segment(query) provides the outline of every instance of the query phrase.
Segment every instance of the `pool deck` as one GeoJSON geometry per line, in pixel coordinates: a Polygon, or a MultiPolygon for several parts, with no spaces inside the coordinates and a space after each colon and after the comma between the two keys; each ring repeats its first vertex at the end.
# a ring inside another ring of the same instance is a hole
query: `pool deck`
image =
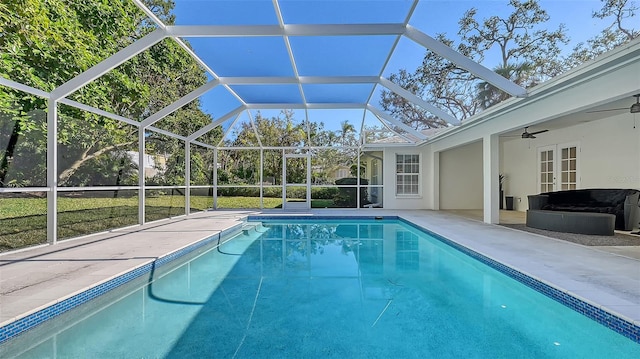
{"type": "Polygon", "coordinates": [[[247,215],[399,216],[475,251],[615,314],[640,326],[640,246],[624,248],[588,247],[496,225],[489,225],[477,220],[444,211],[367,209],[369,210],[328,210],[285,212],[231,211],[215,211],[200,213],[61,242],[54,246],[45,246],[0,255],[0,327],[154,260],[232,227],[241,225],[247,215]]]}

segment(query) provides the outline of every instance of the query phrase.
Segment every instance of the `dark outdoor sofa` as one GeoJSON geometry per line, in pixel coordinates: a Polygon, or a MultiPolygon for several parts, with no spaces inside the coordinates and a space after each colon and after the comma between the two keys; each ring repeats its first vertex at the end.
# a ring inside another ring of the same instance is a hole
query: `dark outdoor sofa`
{"type": "Polygon", "coordinates": [[[566,232],[592,234],[613,235],[614,229],[631,231],[636,223],[640,191],[635,189],[581,189],[553,192],[549,192],[529,196],[529,209],[527,213],[527,226],[537,228],[566,232]]]}

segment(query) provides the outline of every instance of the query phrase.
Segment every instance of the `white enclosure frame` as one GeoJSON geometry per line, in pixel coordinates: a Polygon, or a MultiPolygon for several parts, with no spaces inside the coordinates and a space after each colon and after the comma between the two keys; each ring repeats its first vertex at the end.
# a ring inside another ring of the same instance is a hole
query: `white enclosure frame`
{"type": "MultiPolygon", "coordinates": [[[[116,120],[125,122],[138,128],[139,164],[143,164],[145,149],[145,131],[151,130],[185,142],[185,153],[186,183],[182,186],[166,187],[185,189],[186,201],[185,215],[189,215],[190,195],[190,178],[191,144],[214,148],[214,159],[216,147],[197,141],[199,137],[245,110],[254,109],[359,109],[371,112],[387,129],[397,128],[404,132],[396,135],[409,141],[411,145],[418,146],[428,140],[427,136],[412,128],[370,103],[376,86],[381,86],[452,125],[458,125],[459,121],[449,114],[383,77],[382,73],[402,36],[443,57],[509,94],[519,97],[527,97],[527,90],[460,54],[449,47],[408,24],[419,0],[414,0],[403,23],[357,24],[285,24],[277,0],[272,1],[279,25],[221,26],[214,25],[200,26],[167,26],[139,0],[131,0],[156,23],[157,29],[56,88],[50,93],[0,77],[0,84],[44,98],[48,99],[47,122],[47,188],[26,188],[19,191],[47,191],[47,239],[50,244],[57,244],[57,194],[70,189],[57,187],[57,149],[58,104],[61,103],[116,120]],[[140,122],[70,100],[68,96],[87,84],[166,38],[174,40],[198,63],[215,78],[140,122]],[[367,36],[371,35],[395,35],[396,39],[378,76],[346,76],[308,77],[300,76],[289,40],[289,36],[367,36]],[[243,37],[260,36],[281,37],[285,43],[293,71],[294,77],[220,77],[184,43],[181,37],[243,37]],[[202,128],[186,136],[181,136],[153,127],[155,123],[218,86],[222,86],[238,99],[241,105],[202,128]],[[374,88],[365,103],[308,103],[302,84],[373,84],[374,88]],[[231,84],[297,84],[302,100],[300,104],[282,103],[248,103],[230,88],[231,84]]],[[[149,188],[145,183],[144,175],[140,175],[138,186],[116,188],[137,190],[139,194],[138,224],[145,224],[145,190],[149,188]]],[[[497,159],[491,158],[489,167],[485,167],[485,178],[490,184],[497,175],[497,159]]],[[[484,144],[486,149],[495,150],[496,142],[493,138],[484,144]]],[[[107,187],[82,187],[82,190],[107,190],[107,187]]],[[[1,188],[0,193],[13,192],[18,190],[1,188]]],[[[214,189],[214,208],[217,200],[214,181],[211,185],[214,189]]],[[[485,205],[497,207],[497,203],[489,200],[485,205]]],[[[310,186],[307,182],[308,202],[311,196],[310,186]]],[[[368,145],[361,141],[360,151],[368,145]]],[[[487,187],[487,191],[494,193],[497,189],[487,187]]],[[[363,114],[361,129],[365,126],[363,114]]],[[[312,171],[309,158],[308,171],[312,171]]],[[[357,191],[359,204],[361,191],[357,191]]],[[[306,122],[308,127],[308,110],[306,122]]],[[[262,184],[260,191],[262,201],[262,184]]]]}

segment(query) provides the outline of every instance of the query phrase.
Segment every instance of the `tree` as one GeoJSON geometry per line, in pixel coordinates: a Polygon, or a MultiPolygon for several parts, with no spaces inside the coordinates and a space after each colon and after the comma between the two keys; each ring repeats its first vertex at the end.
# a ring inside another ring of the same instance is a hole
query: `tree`
{"type": "MultiPolygon", "coordinates": [[[[357,155],[357,149],[343,149],[334,146],[358,146],[355,127],[347,121],[340,121],[340,130],[334,131],[325,129],[323,123],[304,123],[296,121],[293,111],[282,111],[279,115],[269,118],[263,117],[259,111],[255,116],[254,121],[256,132],[250,122],[240,123],[233,137],[226,140],[226,145],[230,147],[252,147],[258,143],[257,132],[264,147],[287,147],[296,148],[305,147],[307,142],[307,131],[314,146],[326,146],[326,149],[314,149],[312,158],[313,176],[312,180],[314,184],[322,184],[333,183],[330,179],[332,171],[343,166],[351,166],[357,155]]],[[[226,183],[241,183],[246,184],[250,178],[254,179],[259,176],[259,172],[246,170],[250,168],[258,168],[255,164],[259,162],[258,151],[236,150],[226,150],[218,157],[221,165],[220,181],[226,183]]],[[[279,150],[277,156],[274,150],[265,150],[263,165],[263,178],[274,178],[275,184],[279,184],[282,177],[282,156],[279,150]]],[[[291,160],[287,167],[287,178],[292,181],[303,181],[306,177],[306,166],[303,161],[291,160]]]]}
{"type": "Polygon", "coordinates": [[[341,145],[344,146],[353,146],[355,141],[356,142],[354,134],[355,134],[355,127],[350,123],[346,120],[344,120],[340,122],[341,127],[340,131],[341,145]]]}
{"type": "MultiPolygon", "coordinates": [[[[303,147],[307,139],[305,124],[296,124],[294,112],[286,109],[278,115],[270,118],[264,117],[258,111],[254,118],[254,123],[261,142],[264,147],[303,147]]],[[[226,183],[237,182],[245,183],[249,177],[254,178],[259,177],[259,172],[246,173],[246,169],[253,167],[259,162],[259,151],[228,150],[228,156],[219,157],[219,161],[226,172],[226,183]]],[[[226,145],[230,147],[238,147],[255,146],[258,142],[253,126],[248,122],[243,122],[239,126],[234,138],[226,139],[226,145]]],[[[282,176],[282,156],[272,156],[271,152],[264,156],[263,171],[263,177],[272,177],[278,184],[282,176]]],[[[293,177],[299,180],[305,173],[299,173],[293,177]]]]}
{"type": "MultiPolygon", "coordinates": [[[[518,84],[523,84],[528,83],[532,86],[536,81],[530,81],[527,77],[532,75],[534,65],[530,61],[517,64],[508,64],[505,66],[500,66],[494,69],[494,72],[518,84]]],[[[481,108],[486,109],[493,105],[501,102],[509,98],[509,94],[505,93],[486,81],[481,81],[477,87],[477,99],[481,108]]]]}
{"type": "Polygon", "coordinates": [[[633,28],[632,25],[637,12],[640,8],[637,2],[629,0],[600,0],[603,4],[601,10],[592,12],[592,18],[602,19],[613,18],[611,24],[605,28],[602,32],[586,41],[575,46],[572,52],[564,61],[564,66],[566,70],[570,69],[581,64],[634,39],[640,37],[640,29],[633,28]]]}
{"type": "MultiPolygon", "coordinates": [[[[468,117],[475,113],[475,106],[465,94],[469,91],[468,87],[470,83],[462,80],[471,78],[464,70],[456,69],[454,64],[430,51],[426,51],[423,61],[423,65],[417,69],[413,74],[404,69],[400,69],[398,73],[390,74],[389,80],[406,89],[412,93],[429,101],[435,106],[446,109],[458,119],[468,117]]],[[[406,124],[416,129],[437,128],[447,126],[445,121],[431,114],[421,107],[390,91],[383,90],[380,103],[383,109],[406,124]]],[[[438,40],[451,46],[452,42],[439,33],[438,40]]]]}
{"type": "Polygon", "coordinates": [[[539,25],[547,23],[550,18],[546,11],[539,5],[538,0],[510,0],[509,4],[513,11],[506,17],[491,16],[483,20],[481,25],[476,18],[477,8],[470,8],[459,22],[460,28],[458,34],[461,38],[462,45],[476,61],[481,62],[487,57],[489,50],[497,50],[498,68],[507,68],[517,63],[528,63],[532,65],[526,70],[531,71],[531,75],[521,77],[533,82],[520,84],[527,88],[535,83],[535,79],[545,79],[555,76],[558,72],[559,64],[557,60],[561,51],[560,45],[568,43],[565,26],[562,24],[553,31],[539,25]]]}
{"type": "MultiPolygon", "coordinates": [[[[116,51],[119,45],[127,45],[106,41],[101,44],[93,29],[88,27],[89,15],[103,16],[104,27],[95,29],[107,29],[111,34],[111,38],[119,38],[128,32],[130,23],[124,21],[116,27],[110,19],[131,13],[131,5],[115,2],[112,7],[86,5],[79,2],[68,3],[54,0],[47,2],[32,0],[8,2],[2,11],[3,15],[0,19],[0,54],[0,76],[34,87],[49,91],[116,51]],[[91,14],[85,13],[91,9],[99,9],[91,14]]],[[[6,181],[8,158],[14,154],[19,137],[28,135],[32,132],[41,132],[45,129],[31,117],[34,110],[44,110],[46,106],[46,99],[26,95],[17,91],[0,88],[0,110],[11,115],[10,120],[14,123],[8,144],[0,155],[0,185],[4,185],[6,181]]]]}
{"type": "MultiPolygon", "coordinates": [[[[552,30],[541,27],[549,20],[548,14],[540,6],[537,0],[509,0],[511,13],[505,17],[491,16],[481,21],[477,19],[478,12],[476,8],[468,9],[459,22],[459,32],[460,42],[456,44],[444,34],[437,34],[436,39],[477,62],[497,61],[496,69],[501,69],[503,75],[525,87],[531,86],[558,73],[561,68],[560,62],[554,61],[560,53],[560,45],[567,42],[564,25],[552,30]]],[[[508,97],[492,85],[485,83],[462,68],[430,51],[426,51],[422,65],[413,73],[403,70],[389,77],[395,82],[435,105],[446,110],[456,118],[462,120],[475,114],[479,110],[490,106],[508,97]]],[[[382,96],[381,106],[393,114],[402,113],[400,119],[409,124],[423,122],[427,128],[433,123],[439,127],[445,124],[430,121],[423,111],[410,106],[396,95],[387,93],[382,96]]]]}
{"type": "MultiPolygon", "coordinates": [[[[50,91],[108,57],[154,29],[155,25],[130,1],[121,0],[96,2],[53,0],[45,2],[36,0],[21,0],[2,4],[0,19],[0,76],[46,91],[50,91]]],[[[70,99],[136,120],[142,120],[207,81],[205,73],[193,59],[174,41],[166,39],[70,95],[70,99]]],[[[66,106],[59,105],[59,185],[98,184],[95,177],[87,176],[90,170],[79,171],[84,166],[92,166],[110,159],[122,159],[126,150],[137,150],[137,138],[135,129],[124,123],[66,106]]],[[[46,138],[46,127],[32,117],[33,110],[44,112],[47,100],[0,87],[0,109],[5,115],[0,117],[11,130],[4,152],[0,152],[0,187],[7,182],[9,161],[14,159],[19,138],[46,138]]],[[[194,101],[182,110],[159,123],[166,130],[187,134],[211,122],[211,117],[201,112],[199,101],[194,101]]],[[[146,2],[163,21],[169,24],[173,22],[173,2],[165,0],[150,0],[146,2]]],[[[171,153],[184,151],[184,143],[167,149],[167,142],[161,150],[171,153]]],[[[46,150],[46,141],[35,144],[40,152],[46,150]]],[[[28,177],[43,169],[32,168],[32,173],[22,175],[28,177]]],[[[115,161],[128,168],[130,162],[115,161]]]]}

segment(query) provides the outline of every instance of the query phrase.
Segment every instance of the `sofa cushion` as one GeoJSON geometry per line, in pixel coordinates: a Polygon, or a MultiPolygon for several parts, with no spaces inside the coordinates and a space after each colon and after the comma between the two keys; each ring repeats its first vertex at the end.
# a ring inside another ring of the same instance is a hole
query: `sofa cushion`
{"type": "Polygon", "coordinates": [[[630,192],[626,190],[604,189],[595,189],[590,191],[591,198],[595,201],[609,206],[615,206],[620,203],[624,203],[626,197],[630,192]]]}
{"type": "Polygon", "coordinates": [[[592,201],[590,192],[583,190],[572,190],[570,191],[566,191],[550,192],[546,193],[549,197],[548,204],[559,204],[580,203],[584,203],[592,201]]]}

